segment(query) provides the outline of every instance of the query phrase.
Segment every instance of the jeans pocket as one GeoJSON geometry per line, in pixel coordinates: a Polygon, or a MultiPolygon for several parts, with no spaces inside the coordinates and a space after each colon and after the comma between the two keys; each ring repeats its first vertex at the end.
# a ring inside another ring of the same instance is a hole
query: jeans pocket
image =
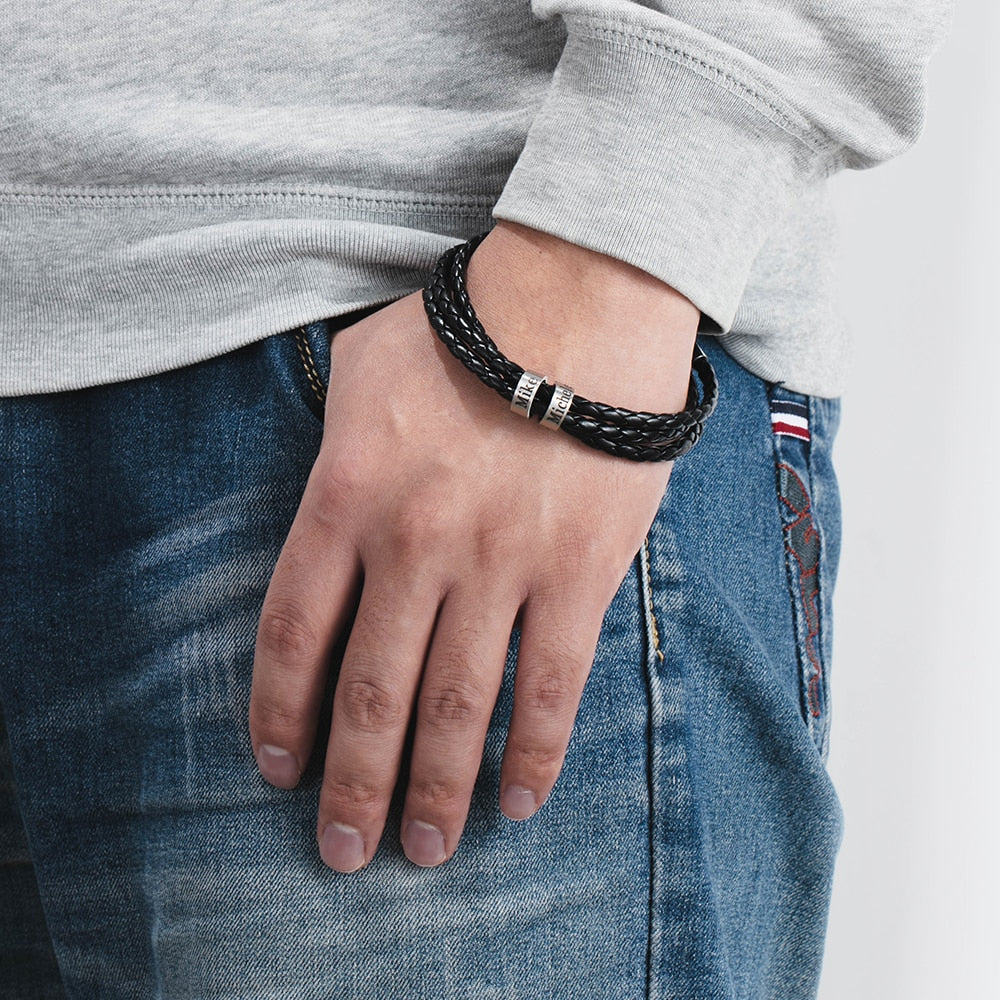
{"type": "Polygon", "coordinates": [[[320,321],[293,329],[284,335],[294,349],[294,358],[290,358],[294,375],[295,388],[298,396],[315,418],[322,423],[330,377],[330,350],[331,324],[327,321],[320,321]]]}
{"type": "Polygon", "coordinates": [[[385,306],[384,302],[371,306],[363,307],[341,315],[297,327],[274,339],[282,356],[283,376],[291,376],[286,386],[322,425],[324,418],[325,406],[331,375],[331,342],[337,332],[360,321],[385,306]]]}
{"type": "Polygon", "coordinates": [[[802,716],[822,757],[827,755],[830,716],[829,675],[832,644],[832,596],[840,550],[840,515],[839,494],[830,454],[839,418],[839,401],[803,395],[778,386],[772,386],[769,391],[776,474],[776,483],[799,668],[802,716]]]}

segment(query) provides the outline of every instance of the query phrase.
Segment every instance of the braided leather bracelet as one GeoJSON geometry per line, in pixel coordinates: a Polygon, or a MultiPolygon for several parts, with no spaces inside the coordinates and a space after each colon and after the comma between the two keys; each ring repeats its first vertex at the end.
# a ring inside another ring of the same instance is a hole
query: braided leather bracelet
{"type": "Polygon", "coordinates": [[[453,355],[486,385],[511,402],[511,409],[527,418],[537,417],[545,426],[565,431],[593,448],[636,461],[666,461],[682,456],[696,444],[718,400],[718,387],[713,367],[700,347],[695,346],[686,409],[680,413],[650,413],[609,406],[574,394],[570,388],[525,370],[504,356],[479,322],[466,291],[465,274],[469,258],[486,234],[451,248],[442,255],[422,295],[429,322],[453,355]]]}

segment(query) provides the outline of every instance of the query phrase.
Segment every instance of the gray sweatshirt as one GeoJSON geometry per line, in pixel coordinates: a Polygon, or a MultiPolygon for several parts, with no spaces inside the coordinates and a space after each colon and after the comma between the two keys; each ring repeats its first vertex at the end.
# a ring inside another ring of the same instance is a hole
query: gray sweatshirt
{"type": "Polygon", "coordinates": [[[906,149],[921,127],[924,64],[944,29],[946,0],[507,0],[102,0],[0,0],[0,395],[77,388],[155,373],[211,357],[299,324],[392,299],[418,288],[447,245],[489,228],[492,217],[513,220],[631,263],[677,288],[702,310],[704,330],[719,334],[730,353],[755,374],[805,392],[832,395],[841,390],[847,351],[830,289],[831,232],[823,185],[835,170],[870,166],[906,149]]]}

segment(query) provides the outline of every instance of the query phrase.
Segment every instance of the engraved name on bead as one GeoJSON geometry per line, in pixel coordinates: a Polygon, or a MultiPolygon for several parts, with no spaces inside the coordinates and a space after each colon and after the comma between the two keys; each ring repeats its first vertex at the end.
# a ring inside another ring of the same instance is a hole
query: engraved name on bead
{"type": "Polygon", "coordinates": [[[552,429],[558,429],[561,425],[567,414],[574,398],[574,391],[569,387],[557,383],[550,402],[541,420],[542,424],[552,429]]]}
{"type": "Polygon", "coordinates": [[[532,403],[539,388],[546,380],[545,376],[530,372],[524,371],[519,380],[514,392],[510,409],[528,419],[532,403]]]}

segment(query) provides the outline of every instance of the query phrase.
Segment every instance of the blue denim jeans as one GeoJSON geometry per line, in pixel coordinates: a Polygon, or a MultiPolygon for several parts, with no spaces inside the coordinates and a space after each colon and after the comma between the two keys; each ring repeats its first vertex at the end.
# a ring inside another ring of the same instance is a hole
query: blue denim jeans
{"type": "Polygon", "coordinates": [[[839,508],[830,455],[838,405],[769,387],[737,366],[711,340],[705,345],[719,373],[723,398],[697,449],[678,462],[657,519],[608,613],[563,773],[543,811],[521,825],[504,819],[497,807],[499,766],[512,691],[512,657],[492,726],[467,828],[456,857],[437,870],[413,867],[396,844],[393,816],[374,862],[360,874],[341,876],[320,864],[315,838],[320,759],[291,793],[264,784],[254,764],[246,723],[256,621],[270,574],[321,440],[329,329],[319,323],[177,372],[73,393],[0,400],[0,693],[7,736],[0,749],[0,991],[2,998],[273,998],[609,1000],[811,997],[816,988],[841,813],[823,763],[828,721],[829,602],[838,552],[839,508]],[[772,431],[771,408],[777,401],[808,417],[810,439],[772,431]]]}

